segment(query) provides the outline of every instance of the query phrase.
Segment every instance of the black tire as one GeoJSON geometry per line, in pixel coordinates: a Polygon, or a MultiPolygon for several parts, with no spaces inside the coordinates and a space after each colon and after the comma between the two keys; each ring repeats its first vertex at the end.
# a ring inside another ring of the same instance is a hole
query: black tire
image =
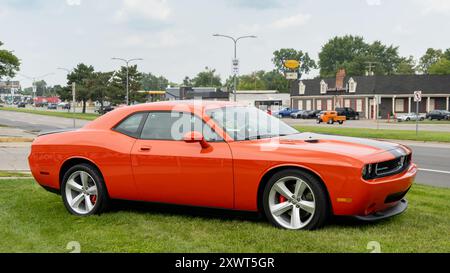
{"type": "Polygon", "coordinates": [[[328,122],[328,124],[333,125],[334,124],[334,120],[330,119],[328,122]]]}
{"type": "Polygon", "coordinates": [[[308,173],[301,170],[292,169],[288,169],[279,172],[273,175],[265,186],[264,191],[262,198],[263,209],[266,216],[269,221],[275,226],[281,228],[285,228],[277,222],[270,211],[269,204],[269,198],[270,192],[275,183],[281,179],[285,177],[297,177],[303,180],[309,186],[313,193],[316,201],[314,214],[308,225],[298,230],[313,230],[318,229],[324,226],[328,219],[330,215],[330,208],[328,195],[322,183],[314,176],[308,173]]]}
{"type": "Polygon", "coordinates": [[[342,125],[343,125],[344,122],[343,121],[339,121],[339,124],[342,125]]]}
{"type": "Polygon", "coordinates": [[[410,121],[410,118],[406,118],[406,121],[410,121]]]}
{"type": "Polygon", "coordinates": [[[72,167],[64,174],[63,180],[61,184],[61,194],[63,202],[67,210],[72,214],[78,216],[85,216],[98,215],[106,211],[108,207],[110,202],[108,192],[102,176],[98,170],[94,167],[92,165],[83,163],[72,167]],[[83,171],[89,174],[95,182],[97,189],[97,198],[94,207],[90,212],[86,214],[82,214],[78,213],[72,209],[67,200],[66,191],[66,185],[71,175],[78,171],[83,171]]]}
{"type": "Polygon", "coordinates": [[[355,120],[360,120],[360,116],[358,114],[356,117],[355,115],[355,120]]]}
{"type": "Polygon", "coordinates": [[[321,124],[322,122],[321,118],[320,120],[319,118],[317,121],[317,124],[321,124]]]}

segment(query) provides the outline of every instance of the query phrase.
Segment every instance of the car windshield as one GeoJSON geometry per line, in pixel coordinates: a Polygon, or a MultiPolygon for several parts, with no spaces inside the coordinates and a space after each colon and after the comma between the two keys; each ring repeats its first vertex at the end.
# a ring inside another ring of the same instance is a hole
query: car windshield
{"type": "Polygon", "coordinates": [[[299,132],[282,121],[254,107],[242,107],[228,107],[215,109],[207,111],[207,114],[231,136],[234,140],[239,141],[268,138],[296,134],[299,132]]]}

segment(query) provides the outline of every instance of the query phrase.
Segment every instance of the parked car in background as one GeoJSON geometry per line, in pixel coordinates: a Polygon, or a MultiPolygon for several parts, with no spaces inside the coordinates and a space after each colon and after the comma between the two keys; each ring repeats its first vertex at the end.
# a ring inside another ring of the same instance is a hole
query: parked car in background
{"type": "Polygon", "coordinates": [[[59,105],[52,103],[51,103],[47,105],[47,109],[50,110],[57,110],[57,106],[59,105]]]}
{"type": "Polygon", "coordinates": [[[71,108],[71,107],[70,103],[67,103],[63,102],[57,105],[62,108],[64,110],[70,110],[71,108]]]}
{"type": "Polygon", "coordinates": [[[104,106],[97,109],[97,110],[95,111],[101,115],[103,115],[116,109],[112,106],[110,105],[108,106],[104,106]]]}
{"type": "Polygon", "coordinates": [[[49,104],[46,102],[36,102],[35,105],[35,107],[45,107],[49,104]]]}
{"type": "Polygon", "coordinates": [[[336,108],[336,112],[341,116],[346,116],[347,120],[359,120],[360,118],[359,113],[355,111],[351,108],[345,107],[343,108],[336,108]]]}
{"type": "Polygon", "coordinates": [[[279,111],[275,112],[274,113],[273,115],[280,118],[289,117],[292,113],[296,113],[300,111],[301,110],[288,108],[284,108],[279,111]]]}
{"type": "Polygon", "coordinates": [[[26,108],[26,103],[25,102],[21,102],[16,106],[19,108],[26,108]]]}
{"type": "Polygon", "coordinates": [[[427,113],[426,118],[430,120],[446,120],[450,119],[450,113],[449,111],[441,110],[435,110],[433,111],[429,111],[431,112],[427,113]]]}
{"type": "Polygon", "coordinates": [[[346,117],[344,116],[339,115],[338,112],[334,111],[323,111],[325,112],[321,112],[321,114],[317,119],[317,123],[319,124],[323,122],[329,124],[333,124],[336,122],[340,124],[341,125],[346,121],[346,117]]]}
{"type": "Polygon", "coordinates": [[[423,115],[418,115],[415,113],[409,113],[409,114],[398,116],[397,119],[398,122],[409,121],[417,121],[417,120],[421,121],[425,120],[426,117],[423,115]]]}
{"type": "Polygon", "coordinates": [[[296,119],[300,119],[302,115],[305,111],[304,110],[300,110],[297,112],[295,112],[290,115],[291,118],[296,119]]]}
{"type": "Polygon", "coordinates": [[[315,111],[304,111],[302,115],[301,116],[302,119],[316,119],[321,112],[322,111],[317,110],[315,111]]]}

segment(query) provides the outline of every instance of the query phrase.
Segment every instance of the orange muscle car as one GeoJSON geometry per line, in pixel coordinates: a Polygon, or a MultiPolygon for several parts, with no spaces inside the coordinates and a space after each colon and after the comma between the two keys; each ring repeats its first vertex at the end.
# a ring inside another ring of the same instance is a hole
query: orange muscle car
{"type": "Polygon", "coordinates": [[[341,125],[347,120],[346,116],[339,116],[337,112],[335,111],[324,111],[318,116],[317,123],[319,124],[323,122],[329,124],[333,124],[336,122],[340,124],[341,125]]]}
{"type": "Polygon", "coordinates": [[[50,191],[61,194],[63,202],[69,212],[76,215],[83,216],[103,213],[111,199],[118,199],[261,212],[276,226],[288,229],[314,229],[323,226],[330,215],[346,215],[369,221],[381,219],[402,213],[408,207],[404,197],[413,183],[417,170],[413,163],[411,150],[403,145],[364,139],[322,135],[297,131],[279,120],[255,108],[227,102],[210,102],[183,101],[155,103],[119,108],[101,117],[78,130],[42,134],[33,142],[29,162],[33,175],[38,183],[50,191]]]}

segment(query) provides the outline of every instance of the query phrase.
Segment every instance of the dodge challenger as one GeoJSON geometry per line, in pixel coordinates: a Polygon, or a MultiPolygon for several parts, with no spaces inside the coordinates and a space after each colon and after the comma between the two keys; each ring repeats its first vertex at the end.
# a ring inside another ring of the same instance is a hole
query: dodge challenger
{"type": "Polygon", "coordinates": [[[352,216],[364,221],[374,221],[400,214],[406,210],[408,204],[404,198],[412,185],[418,169],[412,161],[412,152],[408,147],[387,142],[364,139],[299,132],[281,121],[255,108],[228,102],[177,101],[146,104],[119,108],[77,130],[43,133],[33,142],[29,159],[29,164],[35,179],[45,189],[61,195],[63,203],[70,213],[79,216],[87,216],[104,212],[111,200],[116,199],[260,212],[274,225],[281,228],[296,230],[310,230],[322,227],[332,215],[352,216]]]}

